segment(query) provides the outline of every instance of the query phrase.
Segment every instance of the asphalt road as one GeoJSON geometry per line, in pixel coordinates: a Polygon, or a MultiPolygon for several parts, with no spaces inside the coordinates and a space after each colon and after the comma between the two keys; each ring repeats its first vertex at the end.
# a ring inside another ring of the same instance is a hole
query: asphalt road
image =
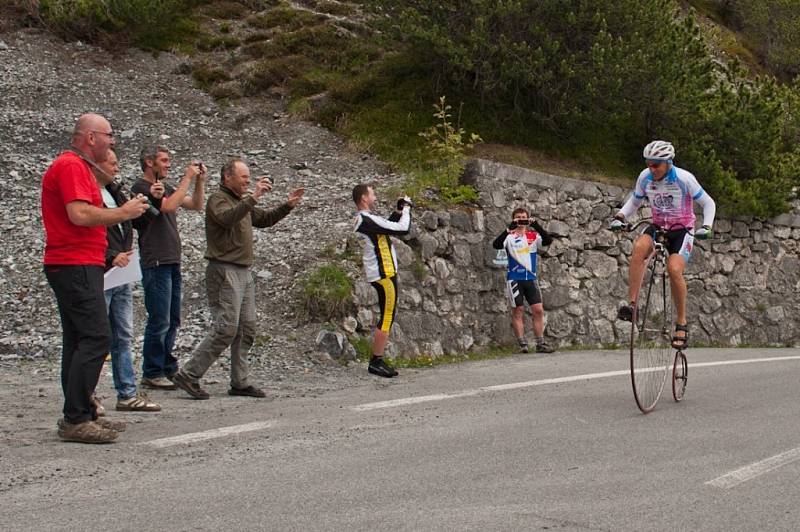
{"type": "Polygon", "coordinates": [[[53,429],[41,441],[0,446],[1,463],[9,476],[0,494],[0,530],[522,530],[800,530],[800,408],[797,401],[800,349],[691,349],[690,378],[685,401],[676,404],[666,389],[656,410],[645,417],[635,407],[627,374],[627,354],[621,351],[586,351],[524,356],[403,373],[401,378],[309,397],[261,402],[247,398],[214,397],[202,403],[183,398],[182,392],[164,392],[158,398],[166,406],[164,414],[126,414],[131,425],[118,443],[104,447],[58,443],[53,429]]]}

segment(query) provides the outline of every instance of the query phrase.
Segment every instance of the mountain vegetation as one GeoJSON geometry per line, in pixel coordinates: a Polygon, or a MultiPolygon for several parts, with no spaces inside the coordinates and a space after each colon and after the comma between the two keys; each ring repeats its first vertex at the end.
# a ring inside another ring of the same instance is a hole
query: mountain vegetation
{"type": "MultiPolygon", "coordinates": [[[[546,166],[556,160],[572,174],[630,184],[642,166],[641,148],[653,138],[668,139],[677,146],[676,164],[693,171],[726,212],[768,217],[787,210],[800,182],[800,0],[692,0],[438,0],[363,0],[355,3],[332,0],[205,1],[201,0],[1,0],[25,12],[28,20],[45,26],[67,38],[79,38],[111,46],[122,42],[153,50],[174,49],[192,55],[194,79],[221,101],[264,94],[291,98],[291,110],[301,117],[314,119],[348,137],[355,147],[373,152],[401,170],[419,176],[438,174],[429,139],[419,133],[435,131],[443,95],[450,106],[445,128],[481,135],[473,153],[546,166]]],[[[448,174],[450,192],[458,189],[448,174]]]]}

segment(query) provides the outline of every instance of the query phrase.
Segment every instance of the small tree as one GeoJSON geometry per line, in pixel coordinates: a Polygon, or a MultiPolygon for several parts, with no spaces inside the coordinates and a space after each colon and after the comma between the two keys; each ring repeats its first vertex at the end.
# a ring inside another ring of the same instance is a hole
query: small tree
{"type": "Polygon", "coordinates": [[[434,117],[438,120],[436,124],[418,134],[427,141],[430,168],[434,175],[433,183],[439,188],[440,196],[447,201],[454,203],[477,200],[477,192],[470,186],[460,184],[460,178],[463,173],[466,162],[466,152],[472,149],[475,143],[483,141],[478,134],[472,133],[468,134],[464,129],[452,123],[451,106],[446,103],[446,96],[441,96],[438,103],[434,105],[435,110],[434,117]]]}

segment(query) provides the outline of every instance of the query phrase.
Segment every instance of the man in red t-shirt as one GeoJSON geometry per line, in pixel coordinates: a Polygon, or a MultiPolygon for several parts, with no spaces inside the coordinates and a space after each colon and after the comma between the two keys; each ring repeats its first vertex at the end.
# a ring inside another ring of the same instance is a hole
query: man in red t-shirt
{"type": "Polygon", "coordinates": [[[103,291],[106,239],[106,227],[140,216],[149,207],[146,198],[137,197],[114,209],[103,208],[102,197],[91,168],[106,159],[109,148],[114,146],[114,134],[108,121],[100,115],[86,114],[80,117],[74,128],[70,149],[59,155],[43,176],[41,204],[43,225],[46,233],[44,268],[47,279],[55,294],[62,324],[62,386],[64,397],[63,419],[58,421],[58,433],[62,440],[86,443],[105,443],[113,441],[125,427],[124,423],[98,419],[91,397],[99,378],[104,359],[109,350],[110,330],[103,291]]]}

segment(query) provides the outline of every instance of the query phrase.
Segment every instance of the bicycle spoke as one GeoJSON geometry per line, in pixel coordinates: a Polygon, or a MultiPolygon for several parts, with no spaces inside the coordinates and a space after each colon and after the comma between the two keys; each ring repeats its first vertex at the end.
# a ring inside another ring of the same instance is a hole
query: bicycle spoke
{"type": "Polygon", "coordinates": [[[662,392],[667,376],[671,370],[672,354],[670,330],[672,319],[672,312],[666,276],[661,270],[662,266],[654,261],[648,269],[643,283],[644,293],[640,292],[631,329],[630,357],[632,386],[637,405],[643,413],[647,413],[653,410],[662,392]]]}

